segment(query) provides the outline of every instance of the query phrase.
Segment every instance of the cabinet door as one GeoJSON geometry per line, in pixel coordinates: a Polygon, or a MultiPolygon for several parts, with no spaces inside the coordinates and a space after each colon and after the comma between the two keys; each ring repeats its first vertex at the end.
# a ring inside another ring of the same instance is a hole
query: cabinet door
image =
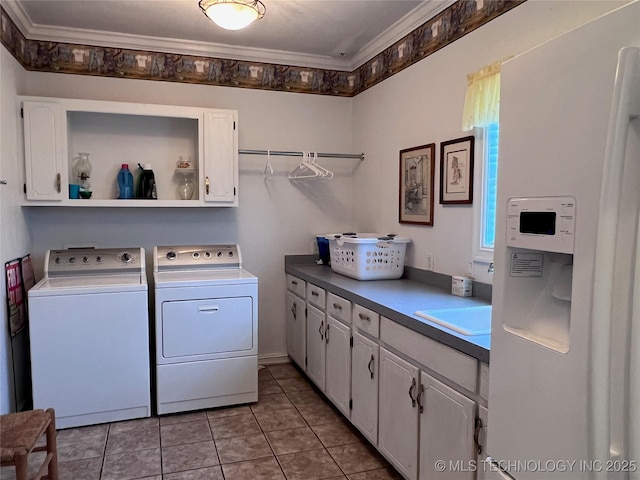
{"type": "Polygon", "coordinates": [[[287,294],[287,307],[286,311],[287,327],[287,351],[290,357],[303,369],[305,368],[305,354],[306,356],[305,345],[306,340],[305,331],[305,301],[289,292],[287,294]]]}
{"type": "Polygon", "coordinates": [[[65,140],[66,130],[62,116],[62,108],[60,104],[51,102],[44,102],[24,101],[23,105],[26,179],[26,194],[28,200],[60,200],[68,198],[68,177],[65,140]]]}
{"type": "Polygon", "coordinates": [[[326,351],[326,372],[325,383],[326,387],[325,391],[327,395],[348,419],[350,415],[349,402],[351,395],[351,328],[330,316],[327,316],[327,329],[325,333],[326,351]]]}
{"type": "Polygon", "coordinates": [[[357,332],[353,332],[352,364],[352,400],[351,421],[375,446],[378,442],[378,412],[379,348],[377,344],[357,332]]]}
{"type": "Polygon", "coordinates": [[[381,347],[380,352],[379,414],[379,425],[378,448],[397,469],[409,480],[415,480],[417,476],[418,452],[418,407],[417,400],[419,376],[417,368],[381,347]]]}
{"type": "Polygon", "coordinates": [[[326,328],[325,319],[325,313],[315,307],[307,305],[307,333],[306,372],[309,377],[320,389],[324,391],[325,383],[325,332],[326,328]]]}
{"type": "Polygon", "coordinates": [[[204,179],[204,201],[218,203],[231,206],[237,205],[237,185],[238,167],[237,136],[235,112],[229,111],[207,111],[204,115],[204,179]]]}
{"type": "Polygon", "coordinates": [[[476,458],[474,447],[475,402],[465,396],[426,374],[422,372],[420,397],[423,408],[420,418],[420,480],[444,479],[459,480],[473,480],[475,476],[474,462],[476,458]],[[443,472],[435,466],[437,461],[445,461],[445,467],[443,472]]]}

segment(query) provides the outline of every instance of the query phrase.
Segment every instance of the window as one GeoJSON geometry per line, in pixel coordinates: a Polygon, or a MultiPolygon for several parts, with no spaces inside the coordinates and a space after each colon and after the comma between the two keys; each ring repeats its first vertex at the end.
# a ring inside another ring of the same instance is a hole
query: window
{"type": "Polygon", "coordinates": [[[479,246],[481,250],[490,250],[494,249],[495,235],[496,207],[497,175],[498,161],[499,131],[499,123],[493,123],[484,127],[484,136],[485,140],[483,161],[482,204],[482,219],[480,227],[480,237],[479,246]]]}

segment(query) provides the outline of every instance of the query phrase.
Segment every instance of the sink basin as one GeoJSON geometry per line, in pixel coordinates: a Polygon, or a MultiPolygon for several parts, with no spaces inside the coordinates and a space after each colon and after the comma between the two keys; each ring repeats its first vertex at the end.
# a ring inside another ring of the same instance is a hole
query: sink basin
{"type": "Polygon", "coordinates": [[[492,305],[479,305],[481,306],[459,307],[416,311],[415,315],[448,328],[464,335],[482,335],[491,333],[491,319],[492,305]]]}

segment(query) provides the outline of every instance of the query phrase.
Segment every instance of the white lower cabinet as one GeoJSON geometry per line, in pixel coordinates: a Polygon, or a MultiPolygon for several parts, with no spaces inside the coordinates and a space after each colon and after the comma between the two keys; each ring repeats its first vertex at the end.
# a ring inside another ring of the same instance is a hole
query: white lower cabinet
{"type": "Polygon", "coordinates": [[[420,480],[446,479],[455,480],[473,480],[475,475],[475,456],[474,437],[475,415],[476,406],[475,402],[425,373],[421,371],[420,382],[420,407],[422,411],[420,415],[420,480]]]}
{"type": "Polygon", "coordinates": [[[384,348],[380,348],[379,418],[378,448],[406,479],[413,480],[417,479],[418,463],[418,417],[419,413],[417,399],[419,384],[419,371],[417,367],[405,361],[384,348]]]}
{"type": "Polygon", "coordinates": [[[353,336],[353,344],[351,362],[351,386],[352,398],[351,421],[369,441],[376,445],[378,444],[378,393],[379,371],[379,348],[377,343],[354,331],[353,336]]]}
{"type": "Polygon", "coordinates": [[[305,301],[291,292],[287,292],[286,317],[286,324],[287,350],[289,357],[303,369],[305,368],[306,344],[306,330],[305,301]]]}
{"type": "Polygon", "coordinates": [[[350,418],[351,380],[351,327],[327,315],[327,325],[325,333],[326,351],[325,392],[329,398],[342,412],[346,417],[350,418]]]}
{"type": "Polygon", "coordinates": [[[325,388],[325,333],[327,329],[325,313],[312,305],[307,304],[307,328],[306,339],[307,343],[306,360],[306,372],[308,376],[323,392],[325,388]]]}

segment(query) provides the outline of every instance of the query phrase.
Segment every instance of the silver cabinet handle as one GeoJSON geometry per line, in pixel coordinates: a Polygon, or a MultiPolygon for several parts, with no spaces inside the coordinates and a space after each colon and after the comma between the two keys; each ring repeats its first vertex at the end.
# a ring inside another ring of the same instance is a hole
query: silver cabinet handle
{"type": "Polygon", "coordinates": [[[205,187],[206,195],[209,195],[210,189],[210,183],[209,178],[207,175],[205,178],[205,187]]]}
{"type": "Polygon", "coordinates": [[[372,353],[370,360],[368,364],[368,371],[369,369],[371,379],[375,378],[374,377],[374,372],[372,368],[374,360],[374,356],[372,353]]]}
{"type": "Polygon", "coordinates": [[[369,316],[362,313],[360,313],[359,316],[360,319],[363,320],[370,321],[370,317],[369,316]]]}
{"type": "Polygon", "coordinates": [[[419,413],[423,413],[424,407],[422,401],[425,389],[423,384],[421,384],[419,390],[417,401],[419,408],[419,413]]]}
{"type": "Polygon", "coordinates": [[[324,337],[323,331],[322,331],[324,324],[322,320],[319,328],[319,333],[321,337],[322,340],[324,337]]]}
{"type": "Polygon", "coordinates": [[[56,184],[57,192],[60,193],[61,193],[61,174],[59,173],[57,173],[56,178],[56,184]]]}
{"type": "Polygon", "coordinates": [[[415,408],[416,404],[416,399],[413,395],[413,392],[416,387],[416,381],[414,377],[412,380],[412,383],[409,389],[408,393],[412,403],[412,407],[415,408]]]}
{"type": "Polygon", "coordinates": [[[199,306],[198,308],[198,312],[201,313],[207,314],[208,313],[214,313],[219,311],[219,306],[217,305],[213,305],[211,306],[199,306]]]}

